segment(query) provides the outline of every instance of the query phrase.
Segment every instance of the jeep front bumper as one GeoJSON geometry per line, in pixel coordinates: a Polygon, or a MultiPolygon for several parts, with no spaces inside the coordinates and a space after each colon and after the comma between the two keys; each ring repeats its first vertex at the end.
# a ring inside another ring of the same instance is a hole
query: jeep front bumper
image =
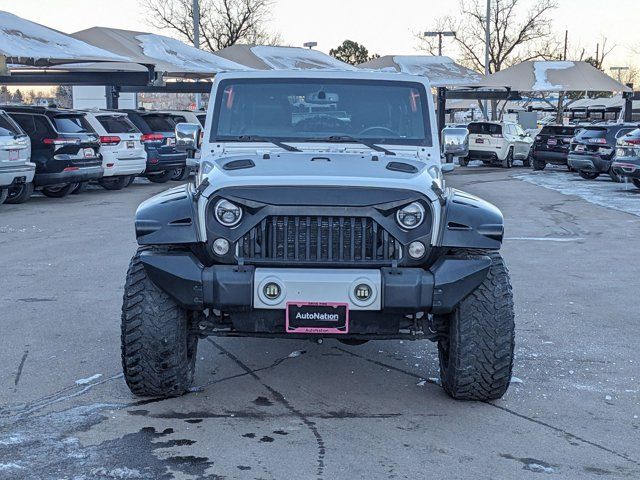
{"type": "Polygon", "coordinates": [[[251,266],[223,265],[203,266],[193,254],[186,252],[173,252],[143,251],[140,257],[150,280],[185,308],[192,310],[215,309],[225,313],[260,311],[268,311],[272,314],[283,315],[287,301],[340,302],[348,303],[351,309],[365,313],[375,311],[391,314],[413,314],[420,312],[442,314],[451,312],[459,302],[479,286],[486,276],[491,265],[491,258],[483,256],[468,258],[442,257],[428,269],[383,267],[378,269],[356,269],[264,268],[251,266]],[[279,284],[282,290],[283,298],[276,304],[268,304],[260,293],[264,284],[271,280],[279,284]],[[352,295],[353,287],[363,283],[367,284],[373,289],[375,297],[373,301],[365,304],[359,303],[352,295]]]}

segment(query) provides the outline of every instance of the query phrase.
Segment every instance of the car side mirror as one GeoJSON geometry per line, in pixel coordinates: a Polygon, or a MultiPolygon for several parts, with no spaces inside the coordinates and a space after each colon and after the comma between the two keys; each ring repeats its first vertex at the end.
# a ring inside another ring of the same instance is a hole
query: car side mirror
{"type": "Polygon", "coordinates": [[[196,151],[200,149],[201,145],[201,134],[202,130],[200,124],[188,123],[178,123],[175,128],[176,145],[176,149],[180,151],[186,151],[192,159],[196,151]]]}
{"type": "Polygon", "coordinates": [[[441,144],[442,152],[448,160],[450,157],[464,157],[468,155],[469,147],[469,140],[468,142],[469,133],[466,128],[455,128],[447,127],[442,130],[441,135],[441,144]]]}

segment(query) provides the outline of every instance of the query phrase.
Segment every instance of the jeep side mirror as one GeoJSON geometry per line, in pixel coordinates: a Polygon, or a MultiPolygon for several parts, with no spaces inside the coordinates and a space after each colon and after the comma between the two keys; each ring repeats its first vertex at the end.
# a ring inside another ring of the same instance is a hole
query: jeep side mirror
{"type": "Polygon", "coordinates": [[[465,157],[468,155],[469,147],[468,136],[469,138],[469,131],[465,128],[455,128],[447,127],[442,130],[441,137],[441,144],[442,152],[448,160],[453,157],[465,157]]]}
{"type": "Polygon", "coordinates": [[[191,159],[196,151],[200,149],[201,145],[200,139],[202,130],[200,124],[188,123],[180,123],[175,126],[176,145],[176,149],[180,151],[186,151],[189,155],[191,159]]]}

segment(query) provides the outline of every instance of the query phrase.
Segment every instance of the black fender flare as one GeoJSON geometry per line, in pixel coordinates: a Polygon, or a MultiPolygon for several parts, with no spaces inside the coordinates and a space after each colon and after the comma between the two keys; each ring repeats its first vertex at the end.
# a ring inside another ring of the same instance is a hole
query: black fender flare
{"type": "Polygon", "coordinates": [[[496,250],[501,247],[504,234],[504,219],[500,210],[491,203],[469,194],[455,189],[449,189],[442,213],[438,245],[453,248],[472,248],[496,250]]]}
{"type": "Polygon", "coordinates": [[[199,242],[197,214],[197,203],[193,197],[193,193],[188,184],[165,191],[156,195],[140,204],[136,212],[135,221],[136,237],[139,245],[165,245],[190,244],[199,242]]]}

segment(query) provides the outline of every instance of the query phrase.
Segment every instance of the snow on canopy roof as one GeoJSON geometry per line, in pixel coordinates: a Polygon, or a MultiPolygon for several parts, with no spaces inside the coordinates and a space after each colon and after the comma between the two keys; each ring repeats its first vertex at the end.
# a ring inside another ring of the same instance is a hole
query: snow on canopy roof
{"type": "Polygon", "coordinates": [[[429,56],[421,55],[393,56],[389,55],[373,59],[357,66],[360,68],[384,71],[392,71],[427,77],[433,87],[472,86],[478,83],[482,80],[482,75],[455,62],[450,57],[444,56],[429,56]]]}
{"type": "Polygon", "coordinates": [[[570,61],[526,61],[488,76],[479,84],[483,87],[510,87],[513,91],[530,92],[591,91],[628,92],[632,90],[586,62],[570,61]]]}
{"type": "Polygon", "coordinates": [[[130,59],[86,43],[60,32],[22,18],[8,12],[0,11],[0,55],[5,56],[8,64],[15,64],[37,66],[49,66],[59,64],[82,61],[126,61],[130,59]]]}
{"type": "Polygon", "coordinates": [[[316,50],[296,47],[266,46],[242,44],[237,44],[218,51],[218,55],[251,68],[265,70],[303,70],[307,69],[330,70],[356,70],[355,67],[316,50]]]}
{"type": "Polygon", "coordinates": [[[165,73],[169,76],[196,76],[207,77],[223,71],[249,70],[245,66],[235,63],[212,53],[203,51],[172,38],[156,34],[102,27],[94,27],[89,29],[74,33],[72,36],[91,44],[128,57],[135,63],[155,66],[156,71],[165,73]]]}

